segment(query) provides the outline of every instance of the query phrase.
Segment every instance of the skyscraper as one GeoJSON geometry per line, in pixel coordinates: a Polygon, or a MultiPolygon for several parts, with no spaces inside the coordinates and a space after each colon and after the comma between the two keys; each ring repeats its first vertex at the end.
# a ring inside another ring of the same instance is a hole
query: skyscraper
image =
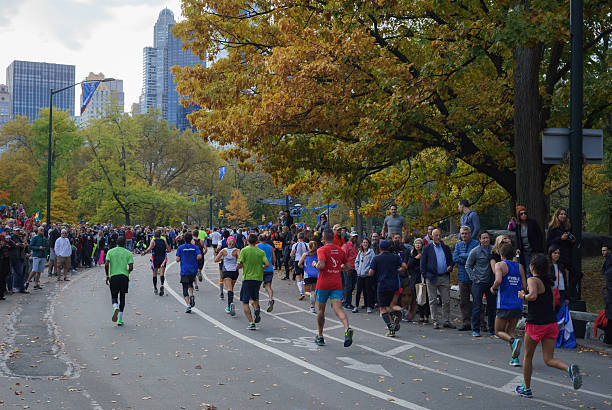
{"type": "Polygon", "coordinates": [[[162,114],[163,118],[181,130],[191,127],[185,116],[198,107],[186,108],[179,104],[179,98],[176,88],[176,82],[170,71],[171,66],[190,66],[198,64],[205,66],[205,62],[190,52],[182,50],[182,41],[171,33],[171,28],[175,23],[173,12],[166,8],[160,12],[158,19],[154,27],[154,47],[144,47],[143,52],[143,88],[139,103],[140,114],[156,109],[162,114]]]}
{"type": "Polygon", "coordinates": [[[10,109],[10,100],[11,102],[10,94],[6,85],[0,84],[0,128],[4,126],[5,123],[9,121],[10,117],[9,115],[10,109]]]}
{"type": "MultiPolygon", "coordinates": [[[[101,118],[109,112],[110,104],[113,103],[117,105],[122,113],[124,109],[124,103],[123,80],[116,80],[112,81],[99,83],[86,109],[81,115],[80,121],[82,125],[86,125],[90,120],[101,118]]],[[[90,73],[85,80],[101,80],[105,78],[104,74],[100,73],[98,74],[90,73]]],[[[81,92],[80,102],[82,105],[83,99],[83,95],[81,92]]]]}
{"type": "MultiPolygon", "coordinates": [[[[49,97],[50,89],[59,89],[75,84],[75,66],[59,64],[22,61],[15,60],[8,66],[6,75],[8,88],[11,95],[11,102],[9,116],[13,118],[18,115],[27,116],[30,122],[40,117],[40,108],[49,108],[49,97]]],[[[58,110],[68,111],[69,115],[74,116],[74,110],[75,92],[73,87],[53,96],[53,107],[58,110]]]]}

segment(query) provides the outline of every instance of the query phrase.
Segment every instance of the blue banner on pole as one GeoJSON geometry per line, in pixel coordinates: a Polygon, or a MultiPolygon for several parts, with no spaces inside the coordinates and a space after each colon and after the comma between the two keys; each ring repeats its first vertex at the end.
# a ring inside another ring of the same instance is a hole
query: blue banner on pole
{"type": "Polygon", "coordinates": [[[86,82],[81,84],[82,88],[83,99],[80,112],[83,114],[92,97],[100,82],[101,81],[97,81],[93,82],[86,82]]]}
{"type": "Polygon", "coordinates": [[[219,167],[219,180],[222,180],[226,174],[227,166],[221,166],[223,167],[219,167]]]}

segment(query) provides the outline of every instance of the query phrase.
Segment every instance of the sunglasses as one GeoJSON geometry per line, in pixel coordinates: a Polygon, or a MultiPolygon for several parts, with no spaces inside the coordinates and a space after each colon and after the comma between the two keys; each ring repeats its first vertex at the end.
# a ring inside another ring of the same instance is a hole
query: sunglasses
{"type": "Polygon", "coordinates": [[[518,214],[522,216],[523,215],[527,215],[527,212],[523,211],[518,214]]]}

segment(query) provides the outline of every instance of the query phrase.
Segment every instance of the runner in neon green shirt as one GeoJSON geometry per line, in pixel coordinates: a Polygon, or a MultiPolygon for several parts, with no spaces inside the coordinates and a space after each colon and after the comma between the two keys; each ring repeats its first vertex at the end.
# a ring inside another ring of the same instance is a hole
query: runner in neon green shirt
{"type": "Polygon", "coordinates": [[[125,296],[128,292],[129,284],[129,275],[133,268],[134,261],[132,253],[125,248],[126,241],[124,236],[120,236],[117,241],[118,246],[109,250],[105,257],[105,261],[106,283],[110,288],[113,307],[113,312],[112,321],[117,323],[118,327],[124,325],[123,318],[123,313],[125,305],[125,296]]]}
{"type": "Polygon", "coordinates": [[[251,233],[248,238],[248,246],[241,250],[238,260],[237,269],[243,269],[243,278],[240,295],[240,300],[243,304],[243,310],[249,322],[248,330],[256,330],[256,323],[259,323],[261,319],[260,315],[259,294],[260,287],[263,280],[263,270],[269,266],[268,260],[264,251],[257,247],[257,234],[251,233]],[[251,313],[249,303],[253,305],[255,317],[254,321],[251,313]]]}

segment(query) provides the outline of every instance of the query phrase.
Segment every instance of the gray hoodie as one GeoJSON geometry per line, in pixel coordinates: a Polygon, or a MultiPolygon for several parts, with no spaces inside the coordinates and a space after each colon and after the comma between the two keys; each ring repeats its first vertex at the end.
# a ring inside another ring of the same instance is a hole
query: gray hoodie
{"type": "Polygon", "coordinates": [[[359,277],[365,277],[369,275],[370,266],[375,254],[372,248],[369,248],[365,254],[360,250],[355,260],[355,269],[359,277]]]}

